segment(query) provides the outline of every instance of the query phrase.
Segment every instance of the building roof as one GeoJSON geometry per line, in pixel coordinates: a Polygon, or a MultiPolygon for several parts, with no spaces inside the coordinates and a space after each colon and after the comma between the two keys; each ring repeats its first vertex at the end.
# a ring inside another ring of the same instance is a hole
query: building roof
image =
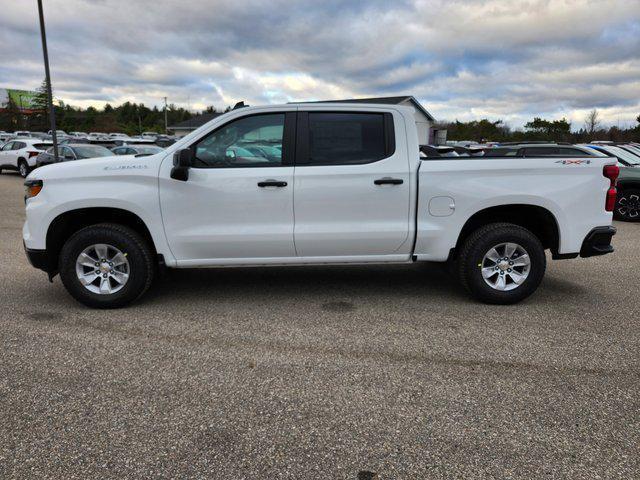
{"type": "Polygon", "coordinates": [[[168,126],[168,129],[175,130],[194,130],[200,127],[208,122],[213,119],[223,114],[222,112],[216,112],[214,113],[205,113],[191,117],[190,119],[183,121],[171,126],[168,126]]]}
{"type": "Polygon", "coordinates": [[[383,97],[360,98],[356,99],[328,100],[313,102],[305,102],[308,103],[358,103],[381,104],[391,104],[395,105],[400,104],[406,101],[409,101],[431,121],[435,121],[435,119],[412,95],[403,95],[405,96],[383,97]]]}

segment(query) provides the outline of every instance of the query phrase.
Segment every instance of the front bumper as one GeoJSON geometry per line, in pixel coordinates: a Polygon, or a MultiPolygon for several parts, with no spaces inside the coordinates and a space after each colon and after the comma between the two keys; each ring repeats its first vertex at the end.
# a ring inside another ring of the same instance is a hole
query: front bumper
{"type": "Polygon", "coordinates": [[[29,249],[23,244],[24,248],[28,259],[31,265],[36,268],[42,270],[47,273],[51,280],[57,273],[57,266],[55,262],[46,250],[29,249]]]}
{"type": "Polygon", "coordinates": [[[602,227],[596,227],[588,234],[583,242],[580,252],[580,257],[588,257],[604,255],[613,252],[614,248],[611,244],[611,240],[617,231],[615,227],[611,226],[604,226],[602,227]]]}

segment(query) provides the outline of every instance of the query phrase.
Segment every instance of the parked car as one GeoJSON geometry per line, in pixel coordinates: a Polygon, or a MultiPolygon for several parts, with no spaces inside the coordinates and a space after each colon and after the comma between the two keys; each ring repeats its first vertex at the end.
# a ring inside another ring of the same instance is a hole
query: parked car
{"type": "Polygon", "coordinates": [[[140,145],[154,145],[155,143],[153,139],[140,139],[130,138],[114,137],[110,139],[116,146],[129,145],[137,144],[140,145]]]}
{"type": "Polygon", "coordinates": [[[555,260],[612,253],[612,215],[618,169],[615,158],[604,156],[576,157],[538,157],[509,162],[502,158],[418,158],[418,136],[413,107],[330,103],[241,108],[218,117],[163,152],[133,160],[115,157],[55,165],[35,171],[27,178],[26,222],[22,233],[29,261],[52,277],[59,273],[66,289],[76,300],[93,307],[119,307],[136,300],[150,287],[158,263],[170,268],[253,265],[452,262],[461,282],[475,298],[488,303],[510,304],[532,295],[544,277],[547,248],[555,260]],[[281,158],[227,156],[229,149],[256,142],[270,146],[281,145],[281,158]]]}
{"type": "Polygon", "coordinates": [[[455,147],[451,146],[420,145],[419,147],[421,158],[440,158],[459,157],[455,147]]]}
{"type": "Polygon", "coordinates": [[[618,147],[640,157],[640,146],[638,146],[631,144],[617,144],[618,147]]]}
{"type": "MultiPolygon", "coordinates": [[[[68,135],[65,131],[61,130],[56,130],[56,136],[59,137],[64,137],[68,135]]],[[[46,133],[51,136],[53,131],[51,130],[50,130],[46,133]]]]}
{"type": "Polygon", "coordinates": [[[96,132],[93,132],[89,133],[88,138],[94,140],[110,140],[110,138],[107,133],[96,132]]]}
{"type": "Polygon", "coordinates": [[[14,134],[12,133],[0,133],[0,144],[2,144],[6,142],[15,138],[16,138],[14,134]]]}
{"type": "Polygon", "coordinates": [[[640,221],[640,156],[636,155],[628,150],[617,145],[605,144],[600,143],[595,145],[591,145],[592,148],[602,151],[614,156],[618,160],[620,168],[620,173],[617,186],[618,191],[616,204],[614,212],[616,218],[625,221],[640,221]]]}
{"type": "Polygon", "coordinates": [[[173,144],[177,141],[177,137],[173,136],[163,135],[159,135],[155,137],[154,143],[159,146],[163,148],[167,148],[169,146],[173,144]]]}
{"type": "MultiPolygon", "coordinates": [[[[59,146],[58,153],[59,161],[62,162],[84,159],[102,157],[113,156],[113,153],[108,148],[99,145],[83,144],[77,144],[72,143],[59,146]]],[[[41,152],[37,157],[36,162],[37,167],[55,163],[55,158],[53,150],[53,146],[45,151],[41,152]]]]}
{"type": "Polygon", "coordinates": [[[0,173],[4,170],[17,170],[22,177],[26,177],[36,164],[36,156],[50,146],[52,142],[43,141],[39,139],[31,138],[15,138],[17,139],[5,143],[0,150],[0,173]]]}
{"type": "Polygon", "coordinates": [[[485,156],[492,156],[523,157],[527,158],[532,157],[574,157],[597,156],[604,155],[584,146],[575,145],[566,143],[530,142],[526,143],[503,143],[498,146],[485,151],[485,156]]]}
{"type": "Polygon", "coordinates": [[[640,165],[640,156],[637,155],[617,145],[603,144],[588,144],[583,146],[585,147],[615,157],[618,161],[620,166],[629,167],[627,166],[635,167],[640,165]]]}
{"type": "Polygon", "coordinates": [[[155,139],[159,134],[155,132],[148,131],[142,133],[142,137],[146,137],[150,138],[155,139]]]}
{"type": "Polygon", "coordinates": [[[15,131],[13,135],[16,137],[31,137],[31,132],[29,131],[15,131]]]}
{"type": "Polygon", "coordinates": [[[117,147],[116,147],[111,150],[115,155],[133,155],[142,156],[151,155],[162,152],[163,149],[155,145],[134,145],[136,144],[128,145],[129,144],[117,147]]]}

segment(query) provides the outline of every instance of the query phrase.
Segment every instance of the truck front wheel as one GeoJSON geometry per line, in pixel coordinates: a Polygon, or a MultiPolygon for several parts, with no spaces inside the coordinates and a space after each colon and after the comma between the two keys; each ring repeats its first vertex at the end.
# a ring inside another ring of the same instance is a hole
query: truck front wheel
{"type": "Polygon", "coordinates": [[[122,225],[105,223],[83,228],[70,237],[62,248],[59,259],[59,267],[61,279],[65,287],[72,296],[81,303],[93,308],[114,308],[121,307],[139,298],[149,287],[153,278],[155,267],[151,250],[144,239],[135,231],[122,225]]]}
{"type": "Polygon", "coordinates": [[[546,259],[543,246],[538,238],[530,231],[517,225],[506,223],[493,223],[480,228],[471,234],[464,242],[458,258],[458,276],[463,286],[476,298],[483,302],[493,304],[513,304],[525,299],[535,291],[541,282],[546,268],[546,259]]]}

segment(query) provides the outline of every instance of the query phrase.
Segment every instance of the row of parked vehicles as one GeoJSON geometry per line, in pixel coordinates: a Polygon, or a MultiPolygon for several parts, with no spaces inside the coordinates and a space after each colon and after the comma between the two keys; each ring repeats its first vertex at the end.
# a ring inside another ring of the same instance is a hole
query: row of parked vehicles
{"type": "Polygon", "coordinates": [[[572,158],[581,158],[604,155],[616,158],[620,169],[617,187],[618,191],[616,207],[614,212],[617,219],[625,221],[635,221],[640,220],[640,143],[629,142],[625,143],[606,141],[596,141],[588,144],[578,144],[547,142],[516,143],[512,142],[486,145],[482,144],[475,144],[436,146],[425,145],[420,147],[421,155],[424,159],[466,157],[502,157],[525,158],[554,157],[570,162],[572,158]]]}
{"type": "MultiPolygon", "coordinates": [[[[144,132],[140,135],[130,136],[124,133],[118,132],[109,133],[97,132],[83,132],[77,131],[68,133],[62,130],[56,130],[56,136],[59,141],[69,140],[74,141],[83,140],[120,142],[145,141],[168,143],[164,146],[170,145],[178,138],[174,136],[165,135],[150,131],[144,132]]],[[[19,130],[11,133],[0,131],[0,142],[4,142],[18,138],[37,138],[43,140],[52,140],[52,131],[43,132],[19,130]]]]}
{"type": "MultiPolygon", "coordinates": [[[[68,161],[117,155],[150,155],[161,152],[163,148],[150,139],[146,140],[132,138],[125,140],[96,140],[88,138],[63,137],[59,142],[58,151],[59,161],[68,161]]],[[[0,145],[0,174],[4,170],[18,171],[23,178],[27,177],[31,170],[55,162],[54,150],[52,141],[36,138],[19,136],[0,145]]]]}

